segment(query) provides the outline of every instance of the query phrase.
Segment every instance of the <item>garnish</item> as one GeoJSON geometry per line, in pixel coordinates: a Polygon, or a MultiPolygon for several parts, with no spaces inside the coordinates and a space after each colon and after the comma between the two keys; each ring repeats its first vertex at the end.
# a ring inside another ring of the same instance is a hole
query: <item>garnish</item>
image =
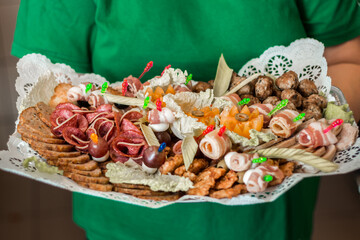
{"type": "MultiPolygon", "coordinates": [[[[129,97],[128,97],[117,95],[110,94],[108,93],[104,93],[104,95],[107,99],[108,101],[119,104],[131,106],[136,106],[143,107],[144,102],[145,101],[139,98],[129,97]]],[[[148,103],[148,107],[154,109],[156,108],[156,105],[152,102],[151,101],[148,103]]]]}
{"type": "Polygon", "coordinates": [[[157,138],[152,129],[144,124],[140,124],[140,128],[149,146],[159,146],[160,144],[157,138]]]}
{"type": "Polygon", "coordinates": [[[196,117],[204,117],[204,112],[200,110],[195,110],[191,112],[192,115],[196,117]]]}
{"type": "Polygon", "coordinates": [[[243,113],[238,113],[235,115],[235,119],[242,122],[245,122],[249,120],[249,116],[247,114],[243,113]]]}
{"type": "Polygon", "coordinates": [[[214,86],[213,89],[215,97],[219,97],[223,95],[227,90],[230,84],[231,79],[233,71],[234,70],[230,69],[225,61],[223,54],[221,54],[218,65],[216,75],[214,82],[214,86]]]}
{"type": "Polygon", "coordinates": [[[185,168],[187,170],[193,161],[195,156],[198,149],[198,145],[196,141],[195,140],[193,135],[186,135],[185,138],[184,138],[181,146],[183,157],[185,168]]]}
{"type": "Polygon", "coordinates": [[[341,119],[337,119],[333,122],[332,122],[330,126],[323,130],[324,133],[330,132],[329,131],[337,126],[341,125],[344,121],[341,119]]]}
{"type": "Polygon", "coordinates": [[[273,115],[275,112],[283,108],[287,105],[288,101],[288,99],[285,99],[281,101],[268,115],[269,116],[273,115]]]}
{"type": "Polygon", "coordinates": [[[34,163],[36,168],[41,172],[52,174],[58,173],[62,175],[63,174],[63,170],[59,170],[58,167],[48,165],[47,163],[40,160],[35,156],[33,156],[23,160],[22,164],[24,168],[28,168],[29,167],[29,163],[32,162],[34,163]]]}
{"type": "Polygon", "coordinates": [[[298,115],[298,116],[293,119],[293,122],[295,122],[305,117],[305,113],[302,113],[298,115]]]}
{"type": "Polygon", "coordinates": [[[146,72],[147,72],[151,69],[153,65],[153,61],[150,61],[145,68],[143,72],[139,77],[138,79],[140,80],[146,72]]]}

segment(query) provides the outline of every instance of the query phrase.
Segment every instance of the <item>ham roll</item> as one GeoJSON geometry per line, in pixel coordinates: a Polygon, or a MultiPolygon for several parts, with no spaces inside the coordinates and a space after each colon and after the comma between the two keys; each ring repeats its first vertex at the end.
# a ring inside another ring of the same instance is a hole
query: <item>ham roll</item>
{"type": "Polygon", "coordinates": [[[232,145],[231,141],[227,135],[226,134],[222,134],[222,136],[219,136],[218,133],[219,129],[217,129],[207,134],[200,142],[199,147],[202,153],[209,158],[214,160],[218,160],[219,159],[223,156],[231,149],[232,145]]]}
{"type": "Polygon", "coordinates": [[[149,127],[151,127],[154,132],[161,132],[165,131],[169,128],[169,124],[173,123],[175,121],[175,117],[173,112],[168,108],[164,107],[161,111],[154,109],[150,111],[149,111],[148,115],[149,127]]]}
{"type": "Polygon", "coordinates": [[[264,124],[266,127],[269,123],[271,119],[271,117],[267,115],[274,109],[274,106],[271,104],[254,104],[250,106],[249,109],[251,112],[255,110],[255,109],[259,109],[258,110],[261,115],[263,115],[264,123],[264,124]]]}
{"type": "MultiPolygon", "coordinates": [[[[237,172],[244,171],[250,169],[253,165],[252,160],[256,158],[259,158],[259,155],[257,153],[253,154],[241,153],[234,152],[230,152],[225,155],[224,159],[227,166],[230,169],[237,172]]],[[[258,164],[254,164],[255,166],[258,164]]]]}
{"type": "Polygon", "coordinates": [[[337,139],[333,131],[330,131],[326,133],[322,131],[329,126],[325,124],[325,123],[321,121],[317,121],[312,123],[306,128],[301,131],[297,137],[298,137],[298,141],[302,146],[307,147],[316,148],[322,146],[328,146],[337,143],[337,139]]]}
{"type": "Polygon", "coordinates": [[[264,181],[264,177],[267,175],[270,175],[274,177],[274,179],[283,179],[284,175],[282,171],[276,166],[272,166],[265,162],[266,163],[263,163],[259,166],[254,169],[251,169],[245,172],[243,179],[243,180],[246,185],[248,191],[253,193],[262,192],[265,190],[268,185],[269,182],[264,181]]]}
{"type": "Polygon", "coordinates": [[[287,138],[291,136],[296,130],[299,125],[304,121],[301,119],[295,122],[292,120],[295,118],[300,114],[296,111],[285,109],[280,112],[273,117],[270,122],[269,126],[272,132],[276,135],[283,138],[287,138]]]}

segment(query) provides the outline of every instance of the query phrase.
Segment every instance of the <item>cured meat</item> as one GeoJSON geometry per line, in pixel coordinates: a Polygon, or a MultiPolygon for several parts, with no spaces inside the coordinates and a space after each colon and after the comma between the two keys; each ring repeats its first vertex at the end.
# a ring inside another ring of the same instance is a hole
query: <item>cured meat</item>
{"type": "Polygon", "coordinates": [[[98,106],[95,111],[98,112],[104,112],[111,113],[112,111],[112,105],[110,104],[103,104],[99,106],[98,106]]]}
{"type": "Polygon", "coordinates": [[[132,122],[125,118],[124,118],[121,123],[120,127],[120,131],[123,132],[131,131],[136,132],[142,135],[141,129],[140,131],[132,122]]]}
{"type": "Polygon", "coordinates": [[[256,158],[259,158],[259,155],[257,153],[253,154],[241,153],[234,152],[230,152],[225,155],[224,159],[227,166],[230,169],[237,172],[244,171],[250,169],[252,166],[253,165],[252,160],[256,158]]]}
{"type": "Polygon", "coordinates": [[[323,130],[327,127],[329,127],[322,121],[318,121],[312,123],[306,128],[301,131],[298,136],[298,141],[302,146],[314,148],[322,146],[329,146],[329,145],[337,143],[337,139],[333,131],[328,131],[330,132],[324,133],[323,130]]]}
{"type": "Polygon", "coordinates": [[[266,163],[263,163],[259,166],[254,169],[251,169],[245,172],[245,174],[243,178],[243,180],[246,185],[248,191],[253,193],[260,192],[264,191],[268,185],[270,183],[265,181],[264,180],[265,175],[270,175],[274,177],[274,180],[279,179],[283,179],[284,175],[282,171],[276,166],[272,166],[265,162],[266,163]]]}
{"type": "Polygon", "coordinates": [[[185,92],[191,92],[191,90],[184,84],[179,85],[175,86],[174,90],[175,90],[176,93],[185,92]]]}
{"type": "Polygon", "coordinates": [[[143,153],[147,146],[145,139],[136,138],[132,138],[132,139],[124,137],[120,135],[115,138],[112,142],[110,148],[110,156],[112,160],[116,162],[119,161],[123,163],[128,161],[130,158],[136,162],[137,164],[141,165],[143,153]]]}
{"type": "Polygon", "coordinates": [[[120,117],[120,121],[124,118],[125,118],[131,121],[136,121],[143,117],[143,114],[140,112],[135,108],[133,109],[132,109],[123,114],[121,118],[120,117]]]}
{"type": "Polygon", "coordinates": [[[88,99],[88,102],[92,108],[96,108],[97,107],[108,103],[108,100],[102,96],[100,92],[96,91],[91,93],[88,99]]]}
{"type": "Polygon", "coordinates": [[[276,135],[283,138],[287,138],[291,136],[296,130],[298,126],[302,123],[303,119],[299,120],[295,122],[292,120],[300,114],[296,111],[285,109],[280,112],[273,117],[270,122],[269,126],[272,132],[276,135]]]}
{"type": "Polygon", "coordinates": [[[80,110],[80,107],[77,106],[71,103],[61,103],[57,105],[55,109],[57,110],[60,109],[66,109],[71,111],[76,110],[80,110]]]}
{"type": "Polygon", "coordinates": [[[172,149],[172,151],[173,151],[175,155],[181,155],[182,153],[182,147],[181,149],[182,144],[182,140],[178,140],[180,141],[176,142],[172,149]]]}
{"type": "Polygon", "coordinates": [[[57,136],[62,136],[62,132],[64,128],[69,127],[76,127],[77,123],[77,115],[73,115],[67,119],[63,118],[65,117],[60,117],[55,120],[55,124],[56,123],[58,124],[54,126],[51,128],[52,133],[57,136]]]}
{"type": "Polygon", "coordinates": [[[148,112],[148,120],[150,124],[154,124],[167,123],[169,124],[174,122],[175,121],[175,117],[173,112],[169,109],[169,108],[163,107],[160,112],[158,109],[154,109],[148,112]]]}
{"type": "Polygon", "coordinates": [[[128,84],[127,90],[125,94],[125,96],[130,97],[134,97],[137,92],[141,89],[142,89],[142,84],[139,79],[131,75],[126,78],[123,79],[126,80],[127,80],[128,84]]]}
{"type": "Polygon", "coordinates": [[[262,116],[263,114],[264,124],[264,125],[268,125],[269,121],[270,123],[271,117],[267,115],[273,110],[274,106],[271,104],[264,104],[256,103],[258,104],[254,104],[249,107],[250,112],[252,112],[256,109],[258,109],[259,112],[262,116]]]}
{"type": "Polygon", "coordinates": [[[357,127],[355,127],[348,123],[344,123],[342,126],[342,131],[341,131],[339,136],[339,140],[336,145],[337,150],[340,151],[344,150],[348,148],[354,144],[356,140],[359,130],[357,127]]]}
{"type": "Polygon", "coordinates": [[[88,138],[84,132],[82,132],[79,128],[73,127],[66,127],[65,129],[64,127],[62,134],[66,142],[76,147],[76,149],[82,152],[87,152],[87,150],[89,142],[88,138]]]}
{"type": "Polygon", "coordinates": [[[241,98],[235,93],[231,94],[230,94],[222,97],[222,98],[230,101],[236,106],[237,106],[239,101],[241,101],[241,98]]]}
{"type": "Polygon", "coordinates": [[[215,130],[205,135],[205,136],[200,142],[199,147],[202,153],[209,158],[214,160],[218,160],[219,159],[223,156],[230,150],[232,145],[231,141],[227,135],[226,134],[222,134],[222,136],[219,136],[218,133],[219,130],[215,130]]]}
{"type": "MultiPolygon", "coordinates": [[[[80,84],[77,86],[75,86],[71,88],[67,91],[67,99],[71,102],[84,101],[88,101],[89,97],[89,96],[91,93],[91,91],[87,92],[89,93],[84,92],[86,91],[86,85],[88,84],[80,84]]],[[[95,90],[95,89],[94,85],[91,90],[95,90]]]]}

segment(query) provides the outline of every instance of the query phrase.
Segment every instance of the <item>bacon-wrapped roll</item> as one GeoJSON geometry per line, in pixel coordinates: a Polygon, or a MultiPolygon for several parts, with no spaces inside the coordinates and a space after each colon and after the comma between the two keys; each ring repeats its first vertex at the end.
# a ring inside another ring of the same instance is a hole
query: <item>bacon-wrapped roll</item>
{"type": "Polygon", "coordinates": [[[264,104],[256,103],[258,104],[254,104],[249,107],[250,112],[255,111],[253,110],[258,109],[259,112],[262,116],[263,114],[264,124],[266,127],[269,123],[271,119],[271,117],[267,115],[273,110],[274,106],[271,104],[264,104]]]}
{"type": "Polygon", "coordinates": [[[230,101],[236,106],[237,106],[239,101],[241,101],[241,98],[235,93],[231,94],[230,94],[222,97],[222,98],[230,101]]]}
{"type": "Polygon", "coordinates": [[[191,91],[185,84],[182,84],[175,86],[174,89],[176,93],[185,92],[191,92],[191,91]]]}
{"type": "Polygon", "coordinates": [[[95,89],[94,85],[91,90],[91,91],[90,91],[86,93],[86,87],[87,83],[83,83],[69,89],[67,93],[67,99],[71,102],[84,101],[88,101],[88,100],[92,90],[94,90],[96,90],[95,89]]]}
{"type": "Polygon", "coordinates": [[[168,108],[164,107],[160,111],[156,109],[149,111],[148,116],[149,125],[153,130],[155,132],[161,132],[166,130],[169,128],[169,124],[173,123],[175,120],[175,116],[173,112],[168,108]]]}
{"type": "Polygon", "coordinates": [[[280,112],[273,117],[270,122],[269,126],[272,132],[276,135],[283,138],[287,138],[291,136],[296,130],[298,126],[302,123],[303,120],[301,119],[295,122],[292,120],[300,114],[296,111],[285,109],[280,112]]]}
{"type": "Polygon", "coordinates": [[[326,133],[323,132],[324,129],[328,127],[323,121],[319,121],[311,123],[307,128],[306,128],[301,131],[298,136],[298,141],[302,146],[314,148],[322,146],[328,146],[337,143],[337,139],[333,131],[330,131],[326,133]]]}
{"type": "Polygon", "coordinates": [[[237,172],[244,171],[256,166],[258,164],[253,164],[252,161],[253,159],[258,158],[259,158],[259,155],[257,153],[253,154],[241,153],[234,152],[230,152],[225,155],[224,159],[227,166],[230,169],[237,172]]]}
{"type": "Polygon", "coordinates": [[[222,136],[218,135],[219,130],[215,130],[205,135],[205,136],[200,142],[199,147],[202,153],[209,158],[215,160],[219,159],[223,156],[230,150],[232,146],[232,142],[226,134],[222,134],[222,136]]]}
{"type": "Polygon", "coordinates": [[[272,176],[276,179],[283,179],[284,175],[282,171],[276,166],[272,166],[265,162],[266,163],[263,163],[259,166],[254,169],[251,169],[245,172],[243,179],[243,180],[246,185],[248,191],[253,193],[260,192],[264,191],[268,185],[268,182],[264,181],[264,177],[267,175],[271,175],[272,176]]]}

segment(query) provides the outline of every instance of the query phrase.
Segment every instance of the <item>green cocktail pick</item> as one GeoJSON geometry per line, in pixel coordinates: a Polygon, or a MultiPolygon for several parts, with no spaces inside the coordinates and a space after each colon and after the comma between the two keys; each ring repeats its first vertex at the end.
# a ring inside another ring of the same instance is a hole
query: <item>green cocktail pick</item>
{"type": "Polygon", "coordinates": [[[192,74],[189,74],[187,77],[185,84],[187,85],[188,84],[191,79],[192,81],[192,74]]]}
{"type": "Polygon", "coordinates": [[[86,86],[85,93],[89,93],[87,92],[90,91],[92,88],[92,83],[88,83],[86,86]]]}
{"type": "Polygon", "coordinates": [[[254,159],[253,158],[252,163],[261,163],[267,161],[267,158],[265,157],[262,157],[254,159]]]}
{"type": "Polygon", "coordinates": [[[270,175],[265,175],[264,177],[264,181],[267,182],[269,182],[273,180],[273,177],[270,175]]]}
{"type": "Polygon", "coordinates": [[[237,103],[239,104],[237,105],[243,105],[247,104],[252,100],[249,98],[245,98],[237,103]]]}
{"type": "Polygon", "coordinates": [[[298,115],[298,116],[293,119],[293,122],[295,122],[305,117],[305,113],[302,113],[298,115]]]}
{"type": "Polygon", "coordinates": [[[283,108],[287,105],[288,101],[288,99],[285,99],[281,101],[268,115],[269,116],[270,116],[276,112],[277,111],[283,108]]]}
{"type": "Polygon", "coordinates": [[[105,93],[108,87],[108,82],[104,82],[102,86],[101,93],[105,93]]]}

